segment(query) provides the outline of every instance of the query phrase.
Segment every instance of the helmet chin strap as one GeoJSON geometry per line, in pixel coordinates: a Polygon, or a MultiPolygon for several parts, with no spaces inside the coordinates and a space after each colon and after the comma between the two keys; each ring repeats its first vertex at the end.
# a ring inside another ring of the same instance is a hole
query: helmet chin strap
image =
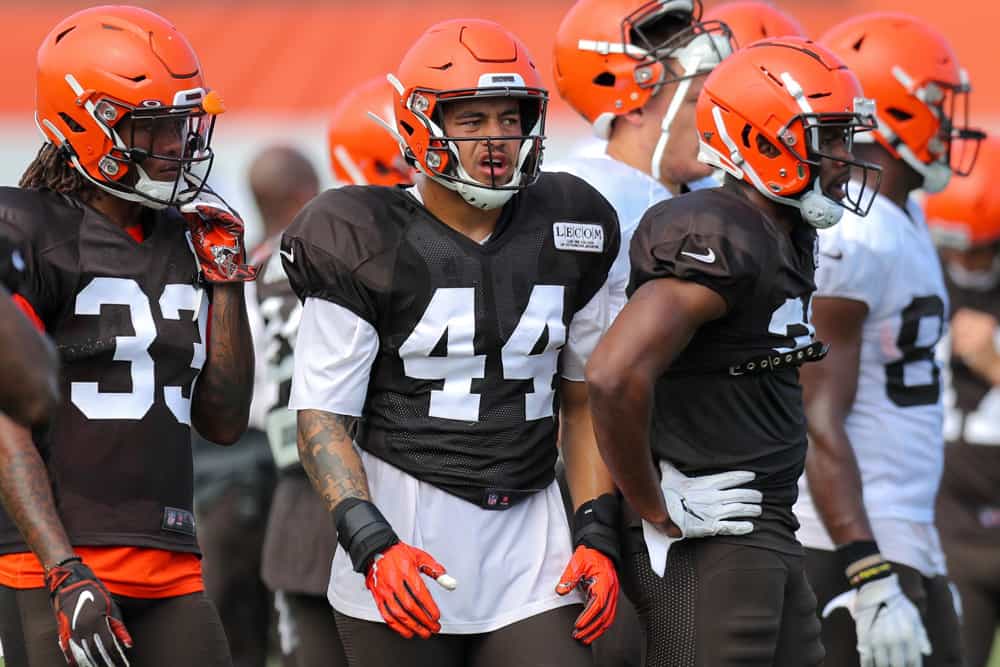
{"type": "Polygon", "coordinates": [[[661,131],[652,155],[650,165],[650,174],[657,181],[662,181],[661,164],[669,138],[671,126],[688,92],[693,77],[698,74],[708,72],[721,62],[721,59],[731,54],[730,42],[721,35],[705,33],[697,36],[686,45],[671,52],[670,58],[677,60],[682,70],[682,78],[679,82],[661,122],[661,131]]]}
{"type": "Polygon", "coordinates": [[[1000,284],[1000,255],[994,258],[990,268],[984,271],[976,271],[967,269],[956,262],[948,262],[945,266],[947,272],[952,281],[961,288],[976,291],[988,291],[1000,284]]]}
{"type": "Polygon", "coordinates": [[[941,192],[946,188],[952,178],[952,171],[949,165],[939,161],[935,161],[928,164],[921,161],[907,144],[899,140],[897,135],[893,131],[880,117],[876,117],[878,121],[878,132],[882,135],[888,145],[893,147],[896,152],[903,161],[921,176],[923,180],[922,189],[929,194],[941,192]]]}

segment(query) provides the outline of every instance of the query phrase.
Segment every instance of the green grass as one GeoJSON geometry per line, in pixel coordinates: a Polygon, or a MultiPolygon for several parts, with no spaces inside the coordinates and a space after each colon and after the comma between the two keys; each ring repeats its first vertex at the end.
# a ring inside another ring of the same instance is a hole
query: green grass
{"type": "Polygon", "coordinates": [[[992,654],[988,663],[987,662],[987,667],[1000,667],[1000,631],[995,635],[992,654]]]}

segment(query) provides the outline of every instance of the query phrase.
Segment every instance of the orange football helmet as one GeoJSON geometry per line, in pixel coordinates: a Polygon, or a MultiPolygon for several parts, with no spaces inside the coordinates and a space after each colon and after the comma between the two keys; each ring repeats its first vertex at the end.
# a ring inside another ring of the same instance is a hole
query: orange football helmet
{"type": "Polygon", "coordinates": [[[36,122],[46,140],[62,148],[72,166],[90,182],[119,197],[157,209],[192,201],[204,186],[214,157],[210,145],[216,116],[225,110],[221,99],[206,87],[198,57],[184,36],[168,21],[149,10],[126,6],[101,6],[82,10],[59,23],[45,38],[37,55],[36,122]],[[153,180],[142,166],[147,159],[175,165],[170,180],[153,180]],[[176,140],[168,155],[155,153],[154,136],[176,140]],[[130,119],[130,136],[121,136],[120,125],[124,118],[130,119]],[[146,145],[137,145],[138,137],[149,136],[146,145]]]}
{"type": "Polygon", "coordinates": [[[953,180],[944,191],[926,197],[925,210],[928,224],[936,241],[940,245],[960,250],[965,250],[978,246],[993,244],[1000,241],[1000,193],[992,179],[1000,172],[1000,138],[990,137],[981,142],[978,167],[969,177],[953,180]]]}
{"type": "Polygon", "coordinates": [[[697,120],[701,149],[698,158],[754,186],[757,191],[773,201],[798,208],[805,222],[820,229],[837,224],[845,208],[860,215],[867,214],[877,192],[882,170],[874,164],[824,154],[820,148],[820,130],[837,127],[846,133],[849,150],[855,133],[875,129],[873,102],[863,97],[860,83],[841,60],[829,50],[804,38],[789,37],[755,42],[724,61],[707,79],[697,104],[697,120]],[[841,202],[823,192],[818,176],[820,164],[824,157],[856,167],[861,182],[849,189],[841,202]]]}
{"type": "Polygon", "coordinates": [[[406,160],[434,181],[460,194],[470,205],[485,209],[498,208],[507,202],[515,192],[535,182],[540,171],[548,96],[531,55],[521,40],[494,22],[477,19],[457,19],[436,24],[427,30],[404,56],[396,75],[386,76],[394,89],[395,126],[372,114],[397,140],[406,160]],[[445,135],[439,107],[445,103],[484,97],[510,97],[520,101],[522,133],[519,137],[458,137],[445,135]],[[507,182],[484,184],[471,177],[460,162],[457,144],[462,141],[506,141],[520,139],[521,146],[513,174],[507,182]]]}
{"type": "Polygon", "coordinates": [[[393,118],[393,100],[391,91],[382,77],[378,77],[363,84],[346,95],[333,111],[328,130],[328,143],[331,167],[335,177],[340,182],[361,185],[365,184],[388,186],[411,183],[412,171],[401,155],[398,144],[367,116],[368,111],[374,111],[387,118],[393,118]]]}
{"type": "Polygon", "coordinates": [[[744,47],[760,39],[792,36],[804,38],[808,36],[801,24],[793,17],[768,2],[757,0],[740,0],[717,5],[705,13],[705,19],[721,21],[729,27],[738,46],[744,47]]]}
{"type": "Polygon", "coordinates": [[[967,74],[960,66],[950,44],[940,32],[922,20],[900,13],[878,12],[855,17],[835,26],[820,38],[821,42],[840,56],[858,77],[867,95],[877,102],[878,130],[871,136],[895,158],[903,160],[924,178],[923,190],[936,193],[946,187],[952,174],[967,176],[974,166],[979,143],[985,135],[968,125],[968,104],[971,88],[967,74]]]}
{"type": "Polygon", "coordinates": [[[686,95],[692,78],[706,74],[734,50],[728,27],[717,21],[701,22],[701,0],[578,0],[566,15],[558,28],[554,53],[554,77],[561,96],[590,123],[597,138],[608,139],[614,118],[641,108],[666,85],[680,81],[662,121],[662,130],[651,160],[650,174],[658,179],[662,154],[666,146],[670,127],[686,95]]]}

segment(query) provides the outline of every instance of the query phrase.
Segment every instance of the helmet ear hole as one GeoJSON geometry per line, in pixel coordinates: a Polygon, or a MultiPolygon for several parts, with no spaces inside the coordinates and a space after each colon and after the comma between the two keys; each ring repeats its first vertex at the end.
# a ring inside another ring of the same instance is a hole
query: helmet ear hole
{"type": "Polygon", "coordinates": [[[616,79],[615,75],[610,72],[606,71],[599,74],[593,79],[593,83],[600,86],[609,87],[614,87],[616,79]]]}
{"type": "Polygon", "coordinates": [[[756,137],[756,147],[759,153],[765,157],[771,159],[779,157],[781,153],[777,146],[776,146],[766,137],[762,134],[758,133],[756,137]]]}

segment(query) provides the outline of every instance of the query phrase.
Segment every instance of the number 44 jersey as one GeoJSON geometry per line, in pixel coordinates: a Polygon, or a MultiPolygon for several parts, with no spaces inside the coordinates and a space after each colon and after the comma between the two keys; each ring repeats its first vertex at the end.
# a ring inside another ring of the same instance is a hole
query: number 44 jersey
{"type": "Polygon", "coordinates": [[[551,483],[555,458],[557,375],[583,380],[580,359],[569,359],[573,336],[588,325],[598,335],[607,327],[607,308],[592,309],[592,300],[605,299],[607,274],[619,248],[618,222],[611,206],[583,181],[566,174],[543,174],[537,182],[519,193],[504,208],[494,233],[480,244],[438,220],[404,189],[354,186],[328,191],[309,204],[283,236],[282,251],[286,272],[300,299],[317,298],[332,302],[367,322],[378,335],[378,351],[370,372],[358,446],[412,476],[483,507],[502,509],[551,483]],[[594,321],[581,323],[576,314],[596,310],[594,321]],[[567,373],[567,363],[578,367],[567,373]]]}
{"type": "MultiPolygon", "coordinates": [[[[866,510],[871,520],[886,519],[928,524],[933,521],[935,500],[943,464],[943,409],[940,372],[933,350],[946,329],[947,295],[939,260],[919,206],[910,199],[905,212],[882,195],[878,195],[867,218],[846,214],[838,225],[820,233],[820,263],[817,273],[817,297],[834,297],[863,302],[869,308],[862,329],[858,384],[854,403],[845,425],[861,472],[866,510]]],[[[811,548],[833,547],[813,506],[803,477],[802,498],[796,509],[803,527],[798,539],[811,548]]]]}

